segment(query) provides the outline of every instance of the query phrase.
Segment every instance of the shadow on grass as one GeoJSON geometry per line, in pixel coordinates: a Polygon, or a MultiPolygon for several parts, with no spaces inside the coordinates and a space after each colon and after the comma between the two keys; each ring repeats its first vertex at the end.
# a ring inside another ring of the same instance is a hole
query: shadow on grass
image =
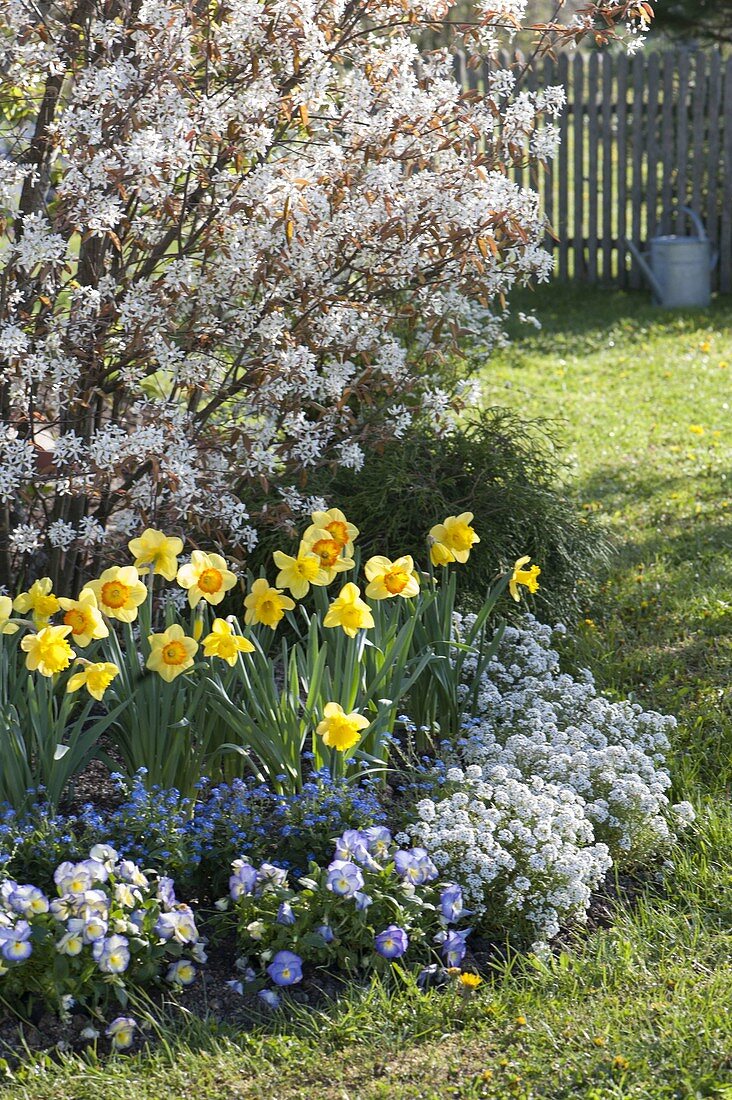
{"type": "Polygon", "coordinates": [[[558,354],[566,347],[575,354],[584,349],[593,350],[600,338],[604,344],[617,331],[624,343],[641,341],[647,336],[649,325],[656,331],[665,330],[671,335],[705,333],[711,328],[732,326],[732,296],[717,296],[708,310],[662,310],[652,304],[649,293],[641,291],[626,291],[610,288],[594,288],[553,282],[534,291],[523,291],[513,294],[511,302],[512,318],[508,326],[512,337],[528,350],[538,342],[544,343],[549,340],[558,354]],[[534,333],[518,320],[519,312],[536,313],[541,322],[541,332],[534,333]]]}

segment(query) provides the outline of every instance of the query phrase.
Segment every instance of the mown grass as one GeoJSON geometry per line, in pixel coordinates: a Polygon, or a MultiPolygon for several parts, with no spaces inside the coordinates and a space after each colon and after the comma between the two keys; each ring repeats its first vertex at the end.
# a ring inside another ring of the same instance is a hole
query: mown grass
{"type": "Polygon", "coordinates": [[[676,794],[694,800],[700,817],[675,854],[673,871],[649,879],[638,896],[619,905],[612,925],[575,938],[549,966],[516,957],[499,966],[469,1003],[443,993],[419,994],[408,980],[390,992],[379,986],[349,992],[329,1011],[304,1011],[239,1034],[178,1015],[163,1028],[151,1052],[99,1062],[92,1057],[32,1060],[8,1082],[4,1094],[20,1100],[151,1100],[319,1097],[323,1100],[420,1100],[534,1097],[599,1100],[732,1097],[732,810],[728,796],[732,767],[730,695],[732,580],[732,431],[728,409],[732,371],[732,303],[717,304],[709,314],[667,316],[652,309],[642,296],[554,288],[518,305],[535,305],[545,327],[539,332],[523,329],[510,349],[491,360],[484,370],[486,401],[561,419],[575,468],[568,490],[605,519],[618,549],[608,571],[590,588],[568,660],[591,664],[604,688],[679,715],[672,765],[676,794]]]}

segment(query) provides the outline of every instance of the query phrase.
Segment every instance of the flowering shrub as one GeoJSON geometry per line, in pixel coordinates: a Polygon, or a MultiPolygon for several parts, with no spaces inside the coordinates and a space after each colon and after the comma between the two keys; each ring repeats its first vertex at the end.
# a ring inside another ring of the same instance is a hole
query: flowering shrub
{"type": "MultiPolygon", "coordinates": [[[[0,94],[7,107],[0,209],[4,279],[0,332],[3,379],[0,486],[0,584],[9,584],[20,559],[42,553],[48,575],[69,580],[100,548],[133,533],[142,517],[197,525],[219,542],[250,548],[257,536],[236,488],[329,461],[359,467],[368,440],[403,433],[420,406],[442,418],[451,397],[432,383],[424,365],[465,323],[500,330],[488,307],[517,284],[550,272],[537,194],[513,182],[510,165],[552,158],[563,89],[525,90],[525,74],[498,66],[483,96],[459,88],[449,48],[420,55],[416,34],[443,22],[476,66],[519,33],[527,5],[511,0],[479,1],[470,20],[452,18],[450,0],[368,0],[303,7],[284,0],[233,0],[205,18],[188,0],[145,0],[141,7],[91,5],[79,23],[76,8],[61,5],[38,17],[35,9],[11,5],[4,20],[0,94]]],[[[562,41],[609,40],[619,19],[645,27],[653,8],[639,0],[595,0],[570,26],[549,22],[541,35],[543,49],[562,41]]]]}
{"type": "Polygon", "coordinates": [[[386,968],[389,962],[404,958],[406,966],[439,949],[446,966],[458,965],[464,958],[469,930],[456,928],[468,917],[459,885],[448,882],[437,885],[439,871],[423,848],[398,849],[387,828],[376,826],[363,830],[347,830],[336,840],[333,860],[323,869],[313,862],[308,875],[290,886],[286,872],[266,863],[257,868],[244,858],[233,862],[228,897],[219,903],[220,910],[231,910],[236,919],[240,947],[244,954],[238,964],[243,977],[230,983],[241,992],[246,988],[262,992],[268,977],[277,987],[293,986],[302,980],[304,966],[334,964],[350,973],[386,968]]]}
{"type": "Polygon", "coordinates": [[[0,886],[0,994],[18,1005],[38,1000],[62,1013],[72,1001],[93,1010],[104,1007],[113,996],[124,1007],[130,989],[145,987],[164,979],[179,989],[195,981],[196,965],[207,960],[191,908],[176,901],[172,879],[144,874],[135,863],[120,858],[112,846],[101,844],[93,846],[87,859],[77,863],[62,862],[53,873],[58,896],[51,898],[36,886],[5,879],[0,886]]]}

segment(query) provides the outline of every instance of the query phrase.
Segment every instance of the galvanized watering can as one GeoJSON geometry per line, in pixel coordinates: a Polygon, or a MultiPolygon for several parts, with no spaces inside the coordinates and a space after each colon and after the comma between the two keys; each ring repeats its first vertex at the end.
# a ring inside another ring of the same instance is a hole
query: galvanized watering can
{"type": "Polygon", "coordinates": [[[696,236],[663,235],[651,238],[648,253],[641,253],[631,241],[626,241],[627,246],[637,261],[652,287],[655,303],[665,308],[705,308],[709,306],[711,294],[711,273],[716,265],[718,254],[712,254],[710,242],[700,217],[690,207],[684,206],[682,210],[689,216],[697,232],[696,236]]]}

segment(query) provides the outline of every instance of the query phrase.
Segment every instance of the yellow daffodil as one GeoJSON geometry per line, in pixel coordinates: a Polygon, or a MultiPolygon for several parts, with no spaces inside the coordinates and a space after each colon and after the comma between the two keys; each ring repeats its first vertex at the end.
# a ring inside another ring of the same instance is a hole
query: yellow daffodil
{"type": "Polygon", "coordinates": [[[245,609],[245,623],[250,624],[260,623],[269,627],[274,630],[283,617],[286,610],[292,610],[295,606],[295,602],[287,596],[283,595],[279,589],[270,586],[266,579],[260,578],[253,583],[251,590],[244,601],[245,609]]]}
{"type": "Polygon", "coordinates": [[[471,525],[473,518],[473,512],[466,512],[459,515],[447,517],[443,523],[433,526],[429,533],[434,543],[438,543],[449,550],[457,562],[462,563],[467,562],[472,547],[481,540],[471,525]]]}
{"type": "Polygon", "coordinates": [[[165,681],[170,682],[193,665],[195,655],[199,647],[197,642],[192,637],[187,637],[179,624],[174,624],[162,633],[148,635],[148,641],[151,651],[146,663],[146,668],[158,673],[165,681]]]}
{"type": "Polygon", "coordinates": [[[400,596],[404,598],[412,597],[418,594],[420,585],[417,577],[414,572],[414,564],[411,556],[405,555],[393,561],[384,556],[377,555],[370,558],[365,565],[365,573],[369,583],[365,592],[366,596],[372,599],[379,600],[400,596]]]}
{"type": "Polygon", "coordinates": [[[178,568],[177,556],[183,552],[183,541],[179,538],[166,536],[163,532],[149,528],[143,532],[141,536],[130,541],[127,546],[135,559],[134,564],[141,575],[147,574],[152,566],[153,573],[161,575],[167,580],[174,581],[178,568]]]}
{"type": "MultiPolygon", "coordinates": [[[[114,566],[105,570],[98,579],[88,582],[83,591],[91,590],[96,597],[98,609],[108,617],[127,623],[133,622],[137,618],[139,606],[144,602],[147,596],[147,587],[140,579],[137,569],[133,566],[118,567],[114,566]]],[[[80,603],[84,592],[79,597],[80,603]]]]}
{"type": "Polygon", "coordinates": [[[529,555],[522,557],[516,561],[513,573],[509,581],[509,591],[514,600],[518,602],[520,600],[519,585],[526,586],[531,594],[535,593],[539,588],[537,578],[541,571],[537,565],[532,565],[529,570],[522,568],[531,560],[529,555]]]}
{"type": "Polygon", "coordinates": [[[52,591],[52,582],[50,578],[46,577],[36,580],[27,592],[20,593],[13,602],[13,608],[24,615],[32,611],[33,620],[36,626],[43,626],[47,624],[51,616],[55,614],[60,608],[59,601],[52,591]]]}
{"type": "Polygon", "coordinates": [[[359,630],[373,628],[374,622],[370,608],[360,597],[359,587],[350,581],[342,588],[338,597],[331,603],[324,620],[324,627],[341,627],[351,637],[355,637],[359,630]]]}
{"type": "Polygon", "coordinates": [[[354,567],[354,560],[347,555],[341,543],[332,538],[328,532],[314,527],[308,528],[302,541],[299,553],[306,552],[314,553],[320,559],[320,563],[327,576],[327,583],[331,583],[338,573],[344,572],[354,567]]]}
{"type": "Polygon", "coordinates": [[[10,621],[13,609],[13,602],[11,598],[7,596],[0,596],[0,634],[7,635],[13,634],[17,632],[19,628],[18,624],[10,621]]]}
{"type": "Polygon", "coordinates": [[[344,751],[354,746],[360,739],[361,731],[369,726],[369,720],[355,711],[347,714],[339,703],[329,702],[324,707],[324,717],[318,725],[316,731],[326,746],[334,748],[339,751],[344,751]]]}
{"type": "Polygon", "coordinates": [[[67,635],[71,633],[71,626],[48,626],[43,628],[36,634],[27,635],[21,639],[21,649],[27,654],[26,667],[31,671],[38,671],[42,676],[50,677],[67,668],[76,655],[66,640],[67,635]]]}
{"type": "Polygon", "coordinates": [[[91,588],[85,588],[80,594],[78,600],[74,600],[63,597],[59,599],[60,608],[65,612],[62,619],[63,624],[71,627],[73,644],[83,648],[87,646],[91,641],[108,637],[109,631],[98,608],[96,595],[91,588]]]}
{"type": "Polygon", "coordinates": [[[275,580],[276,587],[290,590],[294,599],[302,599],[308,592],[311,584],[317,586],[323,586],[328,584],[329,579],[327,570],[322,567],[320,557],[301,544],[296,557],[290,556],[281,551],[274,551],[273,557],[279,571],[275,580]]]}
{"type": "Polygon", "coordinates": [[[451,550],[445,545],[439,542],[432,542],[430,548],[430,560],[434,566],[446,566],[455,560],[455,556],[451,550]]]}
{"type": "Polygon", "coordinates": [[[217,657],[227,661],[232,667],[236,661],[239,652],[252,652],[255,647],[249,640],[240,635],[236,635],[231,624],[222,618],[215,618],[212,625],[211,631],[203,640],[203,652],[206,657],[217,657]]]}
{"type": "Polygon", "coordinates": [[[353,554],[353,544],[359,533],[359,529],[353,524],[348,521],[344,513],[335,507],[324,511],[316,511],[311,514],[312,525],[305,534],[305,538],[308,538],[308,533],[316,530],[325,531],[330,538],[339,544],[346,558],[353,554]]]}
{"type": "Polygon", "coordinates": [[[114,678],[119,674],[119,668],[112,662],[83,662],[84,666],[81,671],[73,674],[70,678],[67,685],[67,692],[74,692],[85,686],[88,692],[94,699],[101,701],[105,692],[114,678]]]}
{"type": "Polygon", "coordinates": [[[225,559],[221,555],[194,550],[190,562],[179,569],[177,575],[177,582],[182,588],[187,589],[190,606],[195,607],[202,599],[213,605],[219,604],[229,590],[233,588],[237,582],[236,575],[228,569],[225,559]]]}

